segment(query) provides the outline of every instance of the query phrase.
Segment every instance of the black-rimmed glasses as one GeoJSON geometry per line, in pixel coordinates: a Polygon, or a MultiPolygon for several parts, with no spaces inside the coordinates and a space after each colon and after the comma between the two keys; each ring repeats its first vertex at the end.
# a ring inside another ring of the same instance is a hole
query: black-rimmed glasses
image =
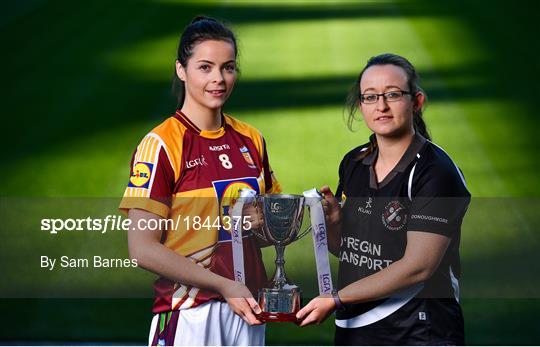
{"type": "Polygon", "coordinates": [[[394,102],[398,101],[402,99],[403,95],[410,95],[412,94],[408,91],[398,90],[394,91],[390,91],[385,93],[375,94],[377,93],[372,93],[360,94],[360,101],[365,104],[372,104],[377,102],[381,96],[383,97],[385,101],[390,102],[394,102]]]}

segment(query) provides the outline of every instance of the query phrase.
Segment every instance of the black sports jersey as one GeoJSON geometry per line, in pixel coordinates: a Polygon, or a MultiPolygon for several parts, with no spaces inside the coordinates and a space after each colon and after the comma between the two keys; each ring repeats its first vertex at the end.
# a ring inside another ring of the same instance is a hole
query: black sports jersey
{"type": "MultiPolygon", "coordinates": [[[[340,261],[338,283],[340,289],[356,281],[379,271],[403,257],[407,243],[407,231],[418,231],[436,233],[449,237],[451,242],[439,266],[431,278],[425,282],[385,299],[347,306],[347,310],[336,313],[336,325],[344,327],[384,326],[388,328],[394,325],[401,325],[413,315],[415,321],[433,321],[430,316],[436,315],[439,321],[445,317],[456,322],[461,318],[461,311],[457,302],[458,294],[458,279],[460,275],[459,249],[461,224],[470,199],[462,174],[449,157],[441,148],[417,134],[397,165],[381,182],[377,182],[374,166],[378,154],[377,149],[360,160],[360,154],[368,148],[368,144],[353,149],[342,160],[339,171],[339,185],[335,195],[343,199],[343,224],[339,257],[340,261]],[[424,300],[439,300],[429,303],[424,300]]],[[[397,344],[405,341],[393,340],[397,344]]]]}

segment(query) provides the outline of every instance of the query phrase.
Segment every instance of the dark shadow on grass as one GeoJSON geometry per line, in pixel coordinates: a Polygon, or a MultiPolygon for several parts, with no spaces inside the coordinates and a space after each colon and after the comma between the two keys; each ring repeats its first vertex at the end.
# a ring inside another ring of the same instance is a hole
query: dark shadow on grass
{"type": "MultiPolygon", "coordinates": [[[[280,79],[239,81],[235,88],[234,94],[228,102],[226,108],[231,111],[269,109],[296,107],[318,107],[328,105],[345,105],[345,100],[356,79],[356,75],[335,75],[328,77],[314,77],[290,79],[284,78],[280,79]]],[[[483,62],[474,64],[464,65],[448,68],[441,68],[434,70],[418,70],[421,77],[421,84],[428,96],[430,102],[492,101],[515,100],[514,96],[510,95],[504,90],[493,87],[493,71],[486,71],[483,62]]],[[[365,62],[359,62],[360,66],[365,62]]]]}
{"type": "MultiPolygon", "coordinates": [[[[76,85],[78,76],[70,74],[59,77],[55,82],[63,86],[49,89],[33,96],[32,103],[24,103],[20,94],[12,94],[5,105],[5,110],[11,116],[3,122],[8,130],[4,140],[17,143],[7,154],[9,159],[20,158],[46,149],[48,146],[70,141],[79,137],[86,137],[103,130],[127,126],[133,123],[155,120],[156,125],[163,119],[174,112],[175,100],[170,93],[168,79],[153,81],[139,79],[134,75],[125,75],[112,71],[98,71],[105,68],[101,68],[94,72],[101,77],[90,76],[87,81],[88,85],[76,85]],[[20,132],[21,120],[25,125],[24,131],[20,132]]],[[[254,80],[239,80],[231,97],[224,110],[234,115],[238,111],[259,111],[289,108],[316,108],[326,106],[344,106],[346,96],[355,81],[355,76],[333,76],[290,79],[254,80]]],[[[424,71],[420,71],[423,78],[423,86],[428,94],[431,103],[446,101],[452,102],[467,101],[500,101],[508,96],[503,90],[493,89],[491,76],[480,68],[480,64],[453,68],[424,71]]],[[[523,129],[522,135],[534,140],[534,127],[531,123],[538,124],[539,119],[533,117],[523,129]]],[[[523,117],[529,115],[514,115],[514,117],[523,117]]]]}

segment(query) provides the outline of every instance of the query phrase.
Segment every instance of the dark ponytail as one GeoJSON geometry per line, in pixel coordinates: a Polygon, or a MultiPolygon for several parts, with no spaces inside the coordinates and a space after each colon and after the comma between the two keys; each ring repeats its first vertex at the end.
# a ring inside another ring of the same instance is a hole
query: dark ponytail
{"type": "MultiPolygon", "coordinates": [[[[422,92],[427,100],[427,95],[419,85],[420,78],[412,64],[405,58],[396,54],[386,53],[370,58],[356,80],[347,97],[346,105],[348,112],[347,126],[352,130],[353,126],[359,106],[360,100],[360,82],[365,71],[370,67],[376,65],[394,65],[403,69],[407,77],[408,88],[413,96],[418,92],[422,92]]],[[[432,140],[423,118],[423,109],[419,108],[413,111],[413,124],[415,132],[420,134],[427,139],[432,140]]],[[[365,157],[374,151],[377,146],[376,137],[372,135],[370,138],[370,144],[367,151],[362,152],[362,157],[365,157]]]]}
{"type": "MultiPolygon", "coordinates": [[[[196,16],[184,30],[181,36],[178,46],[176,58],[185,69],[187,63],[193,52],[194,47],[198,44],[204,41],[209,40],[228,41],[234,46],[235,58],[238,54],[236,38],[233,32],[222,23],[213,18],[204,16],[196,16]]],[[[177,96],[177,108],[180,109],[183,105],[185,98],[185,87],[184,83],[177,75],[175,67],[173,75],[172,88],[173,95],[177,96]]]]}

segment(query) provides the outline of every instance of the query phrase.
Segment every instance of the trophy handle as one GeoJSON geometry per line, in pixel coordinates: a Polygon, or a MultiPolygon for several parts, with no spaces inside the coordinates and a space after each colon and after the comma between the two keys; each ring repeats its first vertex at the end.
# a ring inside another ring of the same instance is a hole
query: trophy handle
{"type": "Polygon", "coordinates": [[[297,236],[296,240],[298,240],[302,238],[306,235],[310,233],[312,229],[312,228],[311,224],[307,229],[302,232],[297,236]]]}
{"type": "Polygon", "coordinates": [[[268,240],[264,234],[263,231],[262,233],[260,228],[258,229],[250,229],[251,232],[255,235],[261,239],[266,242],[268,242],[268,240]]]}

